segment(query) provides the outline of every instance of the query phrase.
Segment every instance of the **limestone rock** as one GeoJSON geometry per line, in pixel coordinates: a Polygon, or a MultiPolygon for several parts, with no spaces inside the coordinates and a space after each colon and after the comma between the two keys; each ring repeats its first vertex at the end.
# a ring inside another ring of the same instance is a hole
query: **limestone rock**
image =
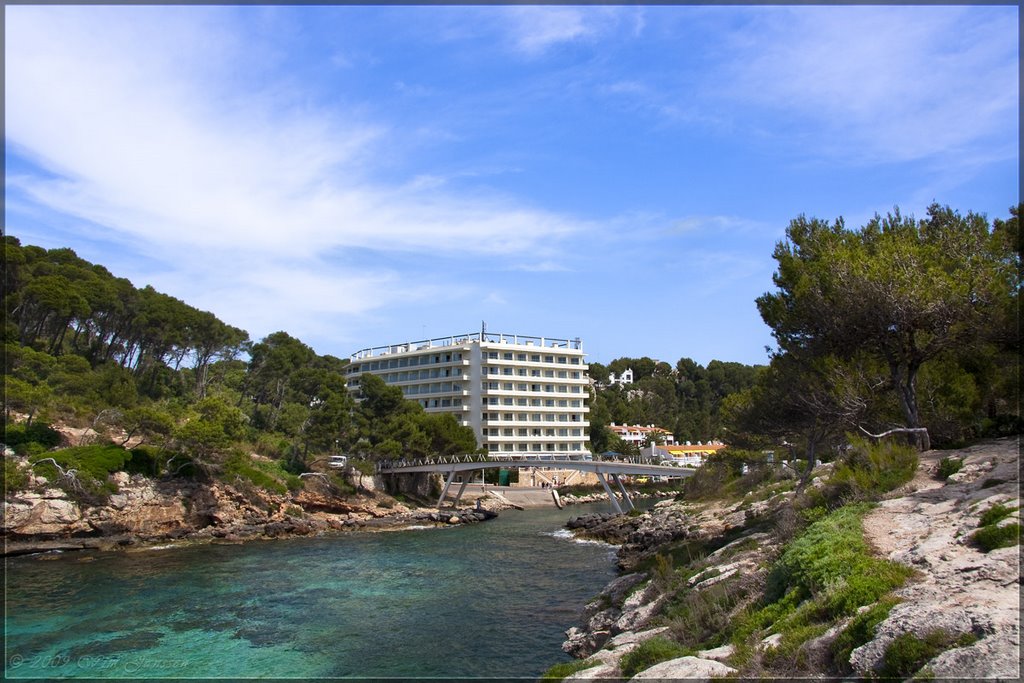
{"type": "Polygon", "coordinates": [[[606,648],[614,648],[619,651],[626,646],[638,644],[656,636],[668,630],[668,627],[657,627],[647,630],[638,632],[630,631],[622,632],[607,642],[606,648]]]}
{"type": "Polygon", "coordinates": [[[698,656],[703,659],[719,661],[724,661],[733,655],[735,651],[735,647],[731,644],[727,644],[716,648],[699,651],[698,656]]]}
{"type": "Polygon", "coordinates": [[[736,672],[737,670],[717,661],[690,656],[685,656],[660,663],[636,674],[632,680],[650,680],[687,679],[691,681],[706,681],[716,678],[723,677],[736,672]]]}
{"type": "Polygon", "coordinates": [[[651,602],[643,604],[632,610],[623,613],[621,617],[615,622],[614,628],[615,632],[632,631],[644,626],[658,613],[667,597],[661,596],[651,602]]]}
{"type": "Polygon", "coordinates": [[[981,640],[970,646],[949,650],[940,654],[926,665],[938,679],[962,680],[987,679],[1020,680],[1019,633],[1008,631],[981,640]]]}
{"type": "Polygon", "coordinates": [[[4,511],[3,528],[6,533],[23,536],[61,534],[87,531],[89,527],[82,519],[82,514],[78,504],[63,498],[42,498],[34,501],[12,502],[4,501],[4,511]]]}

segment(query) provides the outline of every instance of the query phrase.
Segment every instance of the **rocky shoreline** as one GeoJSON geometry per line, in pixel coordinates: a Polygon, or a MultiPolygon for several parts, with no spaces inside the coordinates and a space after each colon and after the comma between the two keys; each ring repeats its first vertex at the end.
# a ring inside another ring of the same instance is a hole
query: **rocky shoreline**
{"type": "Polygon", "coordinates": [[[5,557],[53,551],[127,549],[158,544],[204,542],[229,543],[350,531],[376,531],[399,530],[414,526],[445,526],[475,523],[495,518],[502,503],[483,499],[479,507],[441,510],[411,506],[370,489],[359,495],[342,498],[311,484],[295,494],[277,494],[247,486],[235,486],[220,482],[201,483],[184,479],[154,480],[121,472],[110,475],[118,490],[101,505],[87,505],[70,498],[65,491],[48,486],[43,478],[33,477],[28,490],[11,493],[5,498],[2,525],[5,557]]]}
{"type": "MultiPolygon", "coordinates": [[[[864,641],[847,654],[841,665],[856,677],[878,677],[891,644],[900,637],[925,639],[938,630],[967,635],[930,658],[922,669],[937,678],[1020,680],[1020,545],[983,552],[971,540],[981,512],[997,504],[1015,509],[1002,524],[1020,523],[1019,441],[1012,437],[956,451],[930,451],[923,454],[914,480],[888,495],[863,521],[864,537],[876,555],[915,568],[915,576],[893,594],[896,605],[864,641]],[[962,459],[962,470],[942,481],[935,476],[942,458],[962,459]]],[[[794,492],[781,490],[761,500],[744,500],[732,503],[664,501],[642,515],[585,515],[566,524],[578,536],[618,544],[617,561],[622,574],[584,607],[579,624],[568,629],[562,650],[582,661],[564,680],[623,679],[622,659],[652,638],[678,637],[684,609],[721,609],[720,620],[736,619],[760,595],[785,540],[786,517],[794,492]],[[681,579],[665,556],[687,557],[694,553],[681,579]]],[[[773,675],[752,667],[750,652],[738,654],[734,644],[711,633],[705,640],[718,646],[690,651],[637,672],[634,679],[706,679],[773,675]]],[[[822,633],[803,642],[793,656],[804,664],[800,676],[835,676],[830,664],[835,642],[852,620],[845,616],[822,633]]],[[[756,647],[755,661],[769,660],[788,646],[782,633],[767,633],[756,647]]],[[[819,486],[829,471],[825,466],[813,484],[819,486]]],[[[704,614],[694,621],[715,622],[704,614]]]]}

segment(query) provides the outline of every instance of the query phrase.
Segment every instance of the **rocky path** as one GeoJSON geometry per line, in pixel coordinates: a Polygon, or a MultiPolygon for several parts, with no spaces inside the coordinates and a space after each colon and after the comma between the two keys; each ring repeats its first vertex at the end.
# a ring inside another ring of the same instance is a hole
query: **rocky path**
{"type": "MultiPolygon", "coordinates": [[[[1019,508],[1019,440],[1015,438],[990,442],[957,451],[933,451],[923,454],[917,477],[864,519],[865,537],[884,557],[913,567],[919,571],[918,577],[896,593],[904,602],[896,606],[878,629],[874,640],[854,652],[850,662],[859,670],[875,669],[888,645],[900,633],[911,632],[920,637],[931,630],[944,629],[951,633],[973,633],[979,640],[973,645],[948,651],[929,665],[937,678],[993,678],[1019,680],[1020,570],[1019,545],[984,553],[969,540],[982,513],[996,503],[1019,508]],[[963,458],[963,468],[944,482],[934,476],[942,457],[963,458]]],[[[1019,521],[1019,509],[1006,522],[1019,521]]]]}

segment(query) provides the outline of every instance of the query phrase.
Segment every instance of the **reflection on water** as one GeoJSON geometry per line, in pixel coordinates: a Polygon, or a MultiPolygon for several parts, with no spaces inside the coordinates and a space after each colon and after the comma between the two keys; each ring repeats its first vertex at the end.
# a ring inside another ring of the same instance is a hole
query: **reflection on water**
{"type": "Polygon", "coordinates": [[[572,516],[608,508],[598,505],[556,510],[508,511],[492,522],[464,527],[367,534],[343,534],[314,538],[87,555],[70,553],[49,561],[34,557],[7,560],[5,671],[8,677],[297,677],[391,676],[396,677],[536,676],[554,662],[566,659],[560,650],[564,630],[575,622],[581,608],[614,574],[614,548],[605,544],[576,542],[559,528],[572,516]]]}

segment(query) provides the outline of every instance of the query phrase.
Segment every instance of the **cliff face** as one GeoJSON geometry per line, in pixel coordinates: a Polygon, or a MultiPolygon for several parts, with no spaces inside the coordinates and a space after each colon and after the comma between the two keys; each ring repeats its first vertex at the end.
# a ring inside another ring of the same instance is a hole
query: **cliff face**
{"type": "Polygon", "coordinates": [[[792,492],[782,492],[759,501],[695,504],[667,501],[639,517],[588,516],[569,523],[576,533],[619,543],[619,566],[626,572],[585,607],[580,624],[568,630],[563,650],[585,661],[566,680],[602,678],[711,678],[721,676],[908,677],[1019,679],[1020,579],[1019,545],[986,551],[975,539],[983,513],[996,509],[1006,511],[994,526],[1019,524],[1019,445],[1017,439],[1005,439],[960,450],[923,453],[914,479],[890,494],[862,518],[863,537],[874,556],[914,569],[904,585],[853,612],[824,621],[814,612],[839,590],[828,587],[777,622],[765,606],[781,553],[792,538],[792,492]],[[942,458],[961,459],[962,469],[944,481],[935,476],[942,458]]]}

